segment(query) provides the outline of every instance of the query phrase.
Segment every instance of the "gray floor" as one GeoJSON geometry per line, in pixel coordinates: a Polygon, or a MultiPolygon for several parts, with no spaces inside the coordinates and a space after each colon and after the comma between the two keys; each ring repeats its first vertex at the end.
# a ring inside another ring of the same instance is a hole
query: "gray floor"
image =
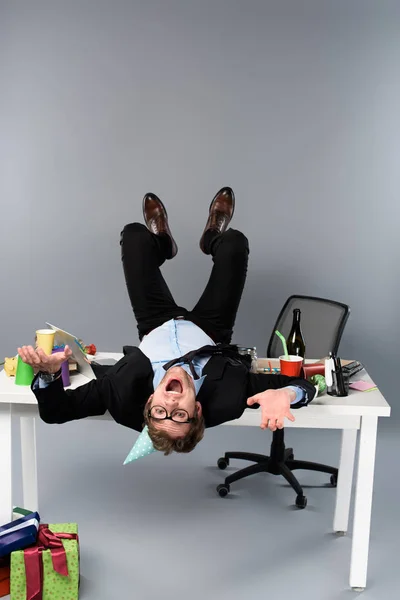
{"type": "MultiPolygon", "coordinates": [[[[222,427],[207,432],[205,439],[193,455],[166,457],[156,454],[125,467],[121,465],[136,434],[113,423],[90,421],[53,427],[38,422],[38,450],[41,517],[46,522],[78,521],[81,541],[81,600],[151,600],[181,597],[240,600],[275,597],[289,599],[321,600],[358,597],[348,587],[351,534],[339,539],[331,534],[335,491],[325,485],[329,478],[319,474],[300,473],[301,481],[307,486],[308,505],[305,510],[293,509],[294,494],[279,477],[258,475],[235,485],[230,496],[224,500],[218,497],[214,489],[224,476],[214,465],[224,450],[239,449],[263,452],[269,445],[271,435],[255,428],[222,427]]],[[[397,457],[400,445],[395,421],[382,419],[378,439],[376,480],[373,507],[368,587],[362,599],[398,599],[400,579],[397,552],[400,534],[398,481],[399,471],[397,457]]],[[[292,430],[286,436],[299,457],[337,463],[340,434],[334,431],[292,430]]],[[[20,479],[15,482],[16,499],[21,502],[20,479]]],[[[18,457],[19,449],[16,442],[14,452],[18,457]]]]}

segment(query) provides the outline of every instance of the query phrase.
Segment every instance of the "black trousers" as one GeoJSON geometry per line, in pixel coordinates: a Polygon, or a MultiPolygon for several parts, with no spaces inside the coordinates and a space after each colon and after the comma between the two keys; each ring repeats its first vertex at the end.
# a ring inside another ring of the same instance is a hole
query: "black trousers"
{"type": "Polygon", "coordinates": [[[122,260],[127,289],[138,327],[139,339],[168,320],[181,316],[193,322],[206,332],[217,343],[230,343],[234,325],[246,278],[248,261],[249,247],[247,238],[237,230],[229,229],[222,234],[218,234],[212,243],[211,250],[213,265],[210,277],[202,296],[191,311],[177,305],[160,271],[160,266],[165,262],[165,240],[149,231],[144,224],[133,223],[126,226],[121,234],[121,246],[122,260]]]}

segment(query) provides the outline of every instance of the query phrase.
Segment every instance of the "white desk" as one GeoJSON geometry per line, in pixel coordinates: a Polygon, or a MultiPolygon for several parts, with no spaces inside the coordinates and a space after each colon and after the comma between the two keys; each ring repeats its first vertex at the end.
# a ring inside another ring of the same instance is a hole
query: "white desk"
{"type": "MultiPolygon", "coordinates": [[[[350,586],[357,591],[366,587],[375,456],[378,417],[390,417],[390,407],[380,392],[376,390],[371,392],[351,392],[349,396],[344,398],[337,398],[324,395],[314,400],[310,405],[295,412],[295,423],[287,422],[287,427],[341,429],[342,435],[338,483],[336,491],[336,503],[333,524],[333,532],[346,533],[348,525],[357,435],[360,429],[359,442],[358,469],[355,496],[353,533],[350,570],[350,586]]],[[[38,509],[38,500],[35,419],[38,415],[37,402],[29,388],[16,386],[13,378],[7,378],[3,370],[0,375],[0,523],[11,521],[12,509],[12,488],[11,421],[13,416],[20,417],[23,488],[24,505],[33,510],[38,509]]],[[[247,409],[240,419],[225,424],[236,426],[260,426],[259,410],[247,409]]],[[[78,373],[71,378],[72,387],[76,387],[88,381],[78,373]]],[[[120,358],[122,354],[108,353],[98,353],[97,358],[120,358]]],[[[98,418],[111,419],[110,415],[106,415],[98,418]]]]}

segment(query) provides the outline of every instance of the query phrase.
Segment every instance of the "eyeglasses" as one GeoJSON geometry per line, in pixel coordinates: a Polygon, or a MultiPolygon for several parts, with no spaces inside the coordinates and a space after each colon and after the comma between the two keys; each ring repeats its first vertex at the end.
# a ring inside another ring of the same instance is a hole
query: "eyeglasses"
{"type": "Polygon", "coordinates": [[[186,410],[177,408],[168,416],[167,410],[164,407],[155,405],[148,412],[148,417],[158,421],[165,420],[171,420],[177,423],[182,424],[191,423],[195,421],[195,418],[191,418],[186,410]]]}

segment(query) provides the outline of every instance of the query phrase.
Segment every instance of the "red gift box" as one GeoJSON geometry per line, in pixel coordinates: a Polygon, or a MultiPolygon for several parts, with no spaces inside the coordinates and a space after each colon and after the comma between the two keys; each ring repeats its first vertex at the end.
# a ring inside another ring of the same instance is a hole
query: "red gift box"
{"type": "Polygon", "coordinates": [[[10,594],[10,573],[9,558],[0,559],[0,597],[4,597],[10,594]]]}

